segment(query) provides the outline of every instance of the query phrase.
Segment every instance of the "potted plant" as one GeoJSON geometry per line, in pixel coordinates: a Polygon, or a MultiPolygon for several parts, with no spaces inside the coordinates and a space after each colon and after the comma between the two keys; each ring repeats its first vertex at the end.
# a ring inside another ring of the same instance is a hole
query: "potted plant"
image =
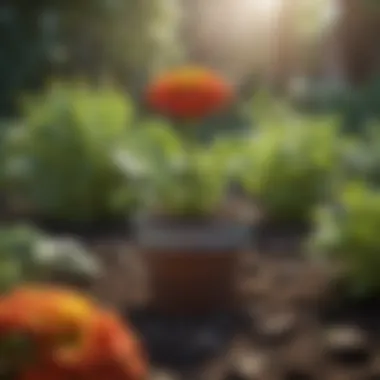
{"type": "Polygon", "coordinates": [[[4,292],[24,282],[56,282],[68,285],[77,285],[82,287],[86,287],[92,284],[97,277],[102,274],[102,267],[98,260],[80,243],[70,238],[52,238],[45,234],[41,231],[33,227],[24,225],[15,225],[0,228],[0,290],[4,292]]]}
{"type": "Polygon", "coordinates": [[[280,233],[293,231],[298,234],[309,230],[311,218],[315,207],[321,202],[329,198],[334,190],[335,185],[340,179],[340,142],[337,124],[323,117],[306,118],[286,113],[279,119],[269,114],[267,118],[259,121],[259,127],[252,135],[242,149],[243,160],[240,181],[245,192],[258,203],[263,215],[262,225],[265,231],[268,227],[271,232],[280,233]]]}
{"type": "Polygon", "coordinates": [[[22,125],[9,130],[4,143],[7,158],[3,181],[13,212],[29,217],[54,232],[99,233],[121,227],[126,230],[127,215],[134,206],[134,198],[126,175],[115,163],[113,159],[114,150],[119,146],[125,144],[132,123],[133,111],[132,105],[125,96],[109,88],[93,89],[76,84],[55,84],[45,93],[27,100],[22,125]]]}
{"type": "Polygon", "coordinates": [[[139,215],[136,221],[136,240],[146,259],[151,278],[152,300],[153,306],[162,311],[173,313],[195,313],[231,309],[234,304],[234,277],[239,252],[247,246],[249,234],[248,224],[223,214],[222,210],[229,186],[230,170],[227,157],[221,157],[219,149],[205,148],[200,145],[197,139],[197,121],[206,115],[219,109],[230,99],[231,91],[225,81],[212,72],[199,68],[185,68],[167,74],[153,82],[148,92],[148,100],[155,109],[174,119],[176,128],[162,128],[159,134],[157,129],[151,136],[160,136],[160,144],[154,144],[160,149],[152,156],[147,156],[145,176],[143,176],[144,189],[141,193],[142,201],[139,215]]]}

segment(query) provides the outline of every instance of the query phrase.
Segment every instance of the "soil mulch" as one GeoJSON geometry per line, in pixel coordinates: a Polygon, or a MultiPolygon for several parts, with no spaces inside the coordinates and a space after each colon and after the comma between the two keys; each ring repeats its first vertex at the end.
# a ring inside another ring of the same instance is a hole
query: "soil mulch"
{"type": "Polygon", "coordinates": [[[184,379],[227,380],[375,380],[380,379],[380,302],[369,300],[361,304],[350,302],[335,302],[331,295],[331,280],[326,272],[314,266],[296,253],[296,245],[281,238],[266,246],[267,252],[248,252],[242,255],[242,264],[237,286],[242,297],[242,311],[236,315],[208,315],[201,318],[167,318],[144,308],[149,292],[146,284],[147,275],[136,251],[122,241],[102,242],[93,246],[107,266],[106,274],[94,286],[92,290],[101,300],[122,310],[140,334],[152,359],[151,379],[170,380],[184,379]]]}

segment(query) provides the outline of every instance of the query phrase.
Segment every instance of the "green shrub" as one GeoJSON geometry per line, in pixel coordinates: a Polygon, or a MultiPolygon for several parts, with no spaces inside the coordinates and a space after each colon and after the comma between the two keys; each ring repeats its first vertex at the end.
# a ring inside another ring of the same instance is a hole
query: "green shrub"
{"type": "Polygon", "coordinates": [[[333,206],[326,206],[318,210],[316,216],[316,230],[309,242],[309,247],[317,259],[321,260],[334,261],[342,265],[345,271],[347,291],[358,296],[380,291],[379,273],[380,269],[380,236],[379,232],[380,218],[380,192],[370,188],[365,183],[355,183],[347,185],[339,196],[333,206]]]}
{"type": "Polygon", "coordinates": [[[352,138],[347,138],[344,140],[344,162],[346,174],[348,177],[365,181],[373,186],[378,187],[380,184],[380,136],[379,123],[378,123],[364,125],[360,137],[352,138]]]}
{"type": "Polygon", "coordinates": [[[13,226],[0,228],[0,291],[3,292],[23,282],[32,282],[47,281],[53,279],[55,275],[66,276],[67,279],[72,278],[83,278],[92,279],[100,273],[101,267],[97,260],[79,243],[73,240],[67,238],[63,239],[52,239],[35,228],[27,226],[13,226]]]}
{"type": "Polygon", "coordinates": [[[94,90],[76,85],[56,85],[43,95],[29,99],[26,103],[23,122],[20,127],[11,129],[6,138],[5,147],[7,158],[5,181],[6,190],[14,197],[22,198],[31,205],[37,215],[49,218],[85,221],[121,217],[132,207],[133,199],[126,176],[114,162],[113,157],[114,150],[127,141],[128,131],[131,127],[133,116],[133,106],[123,95],[109,89],[94,90]]]}
{"type": "Polygon", "coordinates": [[[132,144],[135,149],[132,156],[127,153],[119,156],[120,165],[129,173],[140,164],[140,169],[135,178],[140,181],[136,182],[140,195],[140,204],[142,208],[168,215],[198,217],[213,215],[219,211],[229,185],[232,170],[229,164],[230,159],[236,151],[230,143],[215,142],[212,146],[207,148],[197,141],[195,137],[196,131],[191,130],[189,135],[194,134],[194,139],[182,139],[171,126],[162,122],[153,122],[140,129],[135,135],[136,141],[132,144]],[[137,166],[133,160],[138,158],[137,166]]]}
{"type": "Polygon", "coordinates": [[[261,117],[258,129],[247,142],[243,149],[244,160],[241,171],[241,182],[247,193],[260,203],[266,216],[272,221],[285,222],[304,222],[308,220],[315,206],[326,198],[333,190],[335,182],[339,180],[340,144],[337,126],[333,119],[316,117],[312,118],[297,117],[290,113],[284,114],[281,109],[281,118],[269,114],[267,122],[261,117]]]}
{"type": "Polygon", "coordinates": [[[371,122],[380,120],[380,77],[377,77],[361,88],[353,90],[347,94],[342,105],[341,110],[343,117],[343,130],[347,133],[359,136],[361,136],[366,133],[366,125],[371,122]]]}

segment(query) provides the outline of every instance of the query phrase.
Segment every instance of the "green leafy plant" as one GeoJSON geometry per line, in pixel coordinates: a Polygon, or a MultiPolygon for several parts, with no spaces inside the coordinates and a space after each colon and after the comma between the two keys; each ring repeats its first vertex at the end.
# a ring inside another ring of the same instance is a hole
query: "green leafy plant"
{"type": "Polygon", "coordinates": [[[359,88],[353,89],[347,93],[342,103],[340,111],[341,111],[343,118],[343,130],[347,133],[352,135],[361,136],[367,132],[366,124],[380,120],[380,75],[372,79],[369,83],[359,88]]]}
{"type": "Polygon", "coordinates": [[[133,206],[134,198],[126,176],[114,162],[113,157],[114,149],[127,141],[128,132],[133,121],[133,107],[130,101],[122,94],[108,88],[94,90],[80,85],[64,85],[56,84],[48,91],[40,96],[31,98],[26,102],[23,123],[19,128],[12,128],[6,138],[5,147],[7,158],[5,185],[12,196],[25,199],[37,215],[48,218],[72,221],[82,221],[103,220],[121,217],[133,206]]]}
{"type": "Polygon", "coordinates": [[[100,263],[78,242],[69,238],[54,239],[46,235],[37,229],[30,226],[18,225],[14,226],[0,228],[0,291],[5,291],[25,281],[48,281],[53,279],[57,276],[68,279],[79,278],[90,280],[99,275],[102,269],[100,263]]]}
{"type": "Polygon", "coordinates": [[[186,134],[188,138],[183,137],[173,129],[171,125],[156,121],[144,126],[135,135],[136,141],[132,144],[135,150],[131,156],[131,150],[125,153],[119,152],[118,158],[120,166],[125,168],[127,174],[138,168],[135,185],[140,189],[140,198],[141,206],[149,210],[154,210],[161,214],[169,216],[204,217],[212,215],[218,212],[225,198],[233,171],[232,160],[236,152],[234,143],[227,140],[216,140],[209,148],[197,143],[194,130],[180,131],[186,134]]]}
{"type": "Polygon", "coordinates": [[[380,138],[379,123],[368,124],[363,125],[361,135],[360,137],[349,137],[342,140],[344,151],[344,162],[346,174],[348,178],[353,178],[365,181],[373,186],[379,187],[380,183],[380,138]]]}
{"type": "Polygon", "coordinates": [[[380,283],[378,275],[380,268],[380,237],[378,229],[380,221],[380,192],[367,186],[364,182],[348,183],[337,198],[335,204],[318,209],[316,215],[316,229],[308,244],[311,251],[316,258],[323,261],[334,261],[343,266],[348,292],[359,296],[380,291],[380,283]]]}
{"type": "Polygon", "coordinates": [[[260,121],[258,130],[254,132],[242,149],[244,160],[241,169],[240,180],[245,191],[258,202],[263,209],[264,214],[269,220],[279,222],[307,222],[315,206],[321,201],[328,197],[330,192],[334,190],[334,183],[340,179],[339,165],[340,161],[340,141],[337,126],[333,120],[317,117],[309,118],[297,116],[290,112],[285,113],[282,109],[278,118],[276,114],[268,116],[267,120],[262,117],[260,121]]]}

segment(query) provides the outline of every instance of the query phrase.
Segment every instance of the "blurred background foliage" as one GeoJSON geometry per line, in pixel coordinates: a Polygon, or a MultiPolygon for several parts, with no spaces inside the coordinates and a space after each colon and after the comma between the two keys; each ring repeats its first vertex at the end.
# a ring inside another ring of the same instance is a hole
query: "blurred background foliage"
{"type": "Polygon", "coordinates": [[[380,35],[380,8],[376,0],[266,0],[244,0],[237,2],[230,0],[191,1],[179,0],[34,0],[3,0],[0,5],[0,118],[18,117],[19,96],[28,91],[40,90],[51,78],[81,78],[95,84],[105,80],[112,81],[132,96],[138,108],[145,112],[141,96],[143,87],[152,75],[183,62],[195,62],[221,70],[236,86],[241,102],[224,114],[205,121],[204,138],[211,139],[217,124],[220,131],[244,130],[249,121],[243,111],[244,105],[250,102],[257,89],[264,86],[290,98],[302,110],[309,112],[339,112],[343,117],[343,125],[347,131],[357,133],[366,121],[379,117],[380,101],[380,82],[377,78],[380,62],[380,50],[376,36],[380,35]]]}
{"type": "Polygon", "coordinates": [[[112,78],[136,96],[146,78],[162,69],[178,63],[181,57],[181,44],[175,40],[179,35],[176,31],[180,17],[175,0],[117,0],[71,1],[43,0],[31,3],[23,0],[11,1],[0,3],[0,65],[1,69],[0,90],[0,116],[10,116],[17,113],[17,98],[21,91],[39,89],[49,77],[81,77],[95,83],[106,76],[112,78]]]}

